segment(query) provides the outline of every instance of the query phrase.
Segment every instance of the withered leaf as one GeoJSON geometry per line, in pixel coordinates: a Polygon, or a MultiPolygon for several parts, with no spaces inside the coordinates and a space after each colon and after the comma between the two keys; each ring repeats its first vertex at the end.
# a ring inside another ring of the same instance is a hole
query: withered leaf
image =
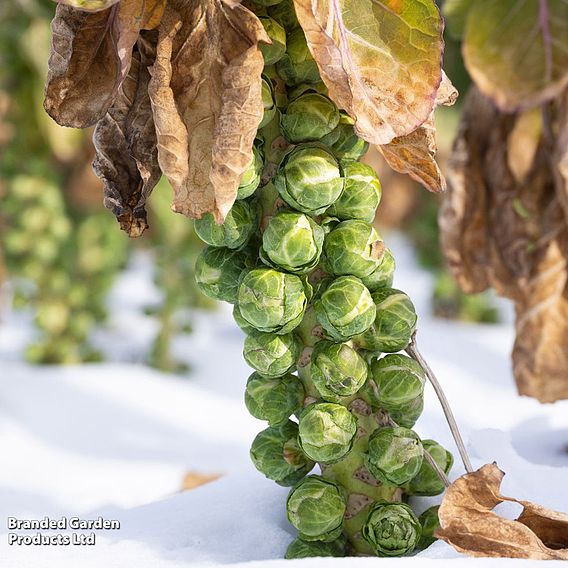
{"type": "Polygon", "coordinates": [[[532,168],[542,134],[542,127],[541,110],[537,108],[522,113],[517,116],[515,124],[509,135],[507,142],[507,156],[508,166],[514,177],[517,182],[523,182],[532,168]]]}
{"type": "Polygon", "coordinates": [[[261,77],[263,58],[258,46],[258,41],[269,41],[259,19],[244,6],[231,7],[220,0],[172,0],[167,6],[162,20],[156,59],[149,88],[157,134],[159,164],[174,189],[173,210],[197,218],[211,211],[218,222],[222,221],[234,202],[240,179],[251,158],[253,141],[263,114],[261,95],[261,77]]]}
{"type": "MultiPolygon", "coordinates": [[[[437,150],[434,120],[434,108],[425,122],[413,132],[404,136],[394,138],[389,144],[378,146],[388,165],[398,172],[407,174],[432,192],[443,192],[446,188],[446,183],[443,175],[435,159],[437,150]]],[[[443,72],[443,78],[439,88],[435,104],[449,106],[454,104],[458,96],[458,92],[443,72]]]]}
{"type": "Polygon", "coordinates": [[[130,67],[132,50],[141,29],[150,29],[158,24],[165,5],[165,0],[123,0],[119,3],[99,12],[89,12],[75,9],[63,4],[58,4],[52,24],[52,42],[48,68],[44,106],[49,115],[60,125],[79,128],[91,126],[103,117],[112,104],[130,67]]]}
{"type": "Polygon", "coordinates": [[[435,2],[428,0],[419,0],[411,3],[391,0],[294,0],[297,17],[305,33],[310,50],[319,67],[321,76],[329,91],[330,97],[356,120],[356,131],[363,138],[373,144],[387,144],[397,137],[409,134],[427,120],[432,110],[441,77],[442,34],[443,24],[435,2]]]}
{"type": "Polygon", "coordinates": [[[485,290],[490,284],[488,269],[490,256],[490,240],[488,220],[488,198],[483,167],[483,152],[491,129],[497,117],[497,110],[474,88],[469,91],[464,104],[459,131],[449,160],[448,177],[448,188],[440,211],[439,220],[442,247],[446,261],[452,273],[464,291],[472,294],[485,290]]]}
{"type": "Polygon", "coordinates": [[[550,510],[530,502],[502,496],[499,490],[504,474],[495,464],[486,464],[477,471],[458,478],[447,490],[439,510],[440,527],[436,533],[437,537],[449,543],[458,551],[474,557],[498,557],[549,560],[568,560],[568,515],[550,510]],[[523,512],[515,521],[499,516],[491,510],[504,501],[514,502],[523,506],[523,512]]]}
{"type": "Polygon", "coordinates": [[[218,480],[222,475],[218,473],[212,473],[206,474],[194,471],[188,471],[185,475],[182,481],[181,491],[184,491],[196,489],[196,488],[211,482],[218,480]]]}
{"type": "Polygon", "coordinates": [[[130,70],[113,105],[104,117],[98,123],[93,136],[96,152],[93,168],[104,184],[105,197],[104,203],[116,216],[122,228],[132,237],[140,236],[147,227],[145,204],[149,195],[161,177],[157,157],[156,136],[148,90],[150,75],[148,69],[154,62],[157,37],[157,32],[151,31],[141,33],[134,51],[130,70]]]}

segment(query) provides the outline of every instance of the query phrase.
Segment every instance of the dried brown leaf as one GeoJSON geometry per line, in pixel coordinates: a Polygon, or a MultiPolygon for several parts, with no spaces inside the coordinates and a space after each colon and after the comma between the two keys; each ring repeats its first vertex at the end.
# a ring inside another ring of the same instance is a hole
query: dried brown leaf
{"type": "Polygon", "coordinates": [[[502,496],[499,490],[504,474],[495,464],[486,464],[477,471],[458,478],[447,490],[439,510],[440,527],[435,536],[449,543],[458,551],[474,557],[500,557],[550,560],[554,559],[568,560],[568,515],[547,509],[529,502],[502,496]],[[523,506],[523,511],[517,520],[510,520],[500,516],[491,510],[504,501],[514,502],[523,506]]]}
{"type": "Polygon", "coordinates": [[[443,24],[435,3],[430,0],[419,0],[413,3],[390,0],[294,0],[297,17],[305,34],[311,52],[318,65],[322,79],[328,88],[330,97],[356,120],[355,130],[363,138],[373,144],[387,144],[397,137],[409,134],[427,120],[435,103],[435,98],[441,79],[442,32],[443,24]],[[400,38],[395,42],[391,41],[392,37],[400,38]]]}
{"type": "Polygon", "coordinates": [[[491,256],[490,247],[488,195],[483,166],[483,153],[488,141],[488,134],[497,117],[497,109],[475,89],[470,89],[464,104],[459,132],[454,144],[449,163],[448,176],[449,185],[440,211],[439,220],[442,247],[448,266],[461,287],[468,293],[474,293],[482,291],[490,285],[489,265],[491,256]]]}
{"type": "Polygon", "coordinates": [[[533,166],[536,154],[542,134],[542,127],[541,110],[538,108],[520,114],[517,116],[515,124],[509,135],[507,142],[507,158],[508,166],[514,177],[517,182],[523,182],[533,166]]]}
{"type": "Polygon", "coordinates": [[[198,472],[192,471],[187,472],[182,481],[181,491],[193,490],[197,488],[208,483],[218,480],[222,475],[218,473],[205,474],[198,472]]]}
{"type": "Polygon", "coordinates": [[[142,32],[135,49],[129,73],[122,85],[116,100],[103,119],[98,122],[93,138],[96,150],[96,156],[93,166],[96,173],[104,181],[105,204],[116,216],[122,228],[132,237],[140,236],[147,227],[145,203],[161,176],[157,157],[156,136],[148,90],[150,76],[148,68],[154,63],[157,38],[157,32],[142,32]]]}
{"type": "Polygon", "coordinates": [[[63,4],[58,4],[52,24],[52,42],[46,86],[44,106],[50,116],[61,125],[80,128],[91,126],[103,117],[112,104],[130,68],[132,50],[141,29],[150,29],[158,25],[166,0],[123,0],[118,4],[97,12],[88,12],[75,9],[63,4]]]}
{"type": "MultiPolygon", "coordinates": [[[[413,132],[407,135],[395,138],[388,144],[378,147],[390,167],[401,173],[408,174],[412,178],[420,183],[429,190],[436,193],[445,191],[446,183],[443,175],[435,159],[437,150],[434,120],[434,109],[427,120],[413,132]]],[[[444,73],[438,92],[436,104],[449,106],[454,104],[457,99],[458,92],[444,73]]]]}
{"type": "Polygon", "coordinates": [[[84,11],[94,12],[104,10],[119,2],[121,0],[54,0],[55,2],[66,5],[84,11]]]}
{"type": "Polygon", "coordinates": [[[161,168],[174,189],[173,210],[197,218],[210,211],[221,222],[234,203],[240,179],[251,158],[253,141],[263,114],[261,95],[261,77],[263,59],[257,45],[259,41],[269,41],[257,16],[243,6],[230,7],[221,0],[172,0],[166,8],[161,26],[156,61],[149,86],[158,140],[158,155],[161,168]]]}

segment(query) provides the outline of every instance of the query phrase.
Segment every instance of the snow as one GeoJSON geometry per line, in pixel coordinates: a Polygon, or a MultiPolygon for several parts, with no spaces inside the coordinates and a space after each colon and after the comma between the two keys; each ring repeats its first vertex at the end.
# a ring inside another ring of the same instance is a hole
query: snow
{"type": "MultiPolygon", "coordinates": [[[[160,299],[150,280],[151,259],[139,254],[110,295],[114,315],[109,329],[101,330],[94,337],[109,359],[107,363],[65,367],[32,367],[22,362],[21,352],[32,332],[30,314],[9,314],[0,327],[0,471],[0,518],[70,517],[119,519],[121,530],[96,532],[96,546],[7,546],[7,523],[0,524],[0,567],[176,567],[225,564],[268,567],[374,565],[378,559],[312,559],[301,561],[280,561],[294,534],[283,513],[287,490],[265,479],[249,464],[248,452],[252,439],[265,425],[249,416],[241,399],[249,371],[241,357],[243,335],[230,320],[230,311],[225,307],[214,313],[193,313],[195,333],[175,338],[175,354],[192,365],[193,372],[187,376],[167,375],[144,366],[141,360],[157,329],[154,319],[143,314],[141,308],[160,299]],[[179,493],[183,476],[189,471],[222,475],[221,479],[189,492],[179,493]]],[[[495,460],[506,473],[502,492],[568,512],[568,493],[565,489],[568,476],[568,401],[545,406],[516,394],[508,360],[514,334],[510,323],[493,326],[440,321],[429,316],[430,275],[417,268],[410,248],[400,236],[389,238],[399,264],[395,285],[411,293],[420,313],[419,347],[438,375],[456,415],[475,467],[495,460]]],[[[389,560],[396,567],[493,566],[527,566],[528,561],[466,559],[440,541],[414,558],[389,560]]],[[[424,414],[415,427],[420,435],[437,439],[457,454],[433,391],[428,389],[424,414]]],[[[499,513],[510,516],[518,512],[514,504],[499,507],[499,513]]],[[[439,501],[438,497],[416,501],[420,509],[439,501]]],[[[510,306],[503,305],[505,322],[511,321],[510,306]]],[[[452,473],[453,479],[464,471],[458,463],[452,473]]]]}

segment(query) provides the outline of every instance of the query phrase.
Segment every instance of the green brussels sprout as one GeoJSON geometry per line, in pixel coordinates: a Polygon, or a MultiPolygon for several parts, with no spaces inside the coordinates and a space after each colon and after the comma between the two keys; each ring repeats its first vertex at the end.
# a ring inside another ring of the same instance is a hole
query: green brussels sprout
{"type": "MultiPolygon", "coordinates": [[[[416,476],[409,482],[405,488],[406,492],[411,495],[424,496],[434,496],[442,493],[445,488],[444,483],[441,481],[436,472],[428,462],[424,460],[420,469],[416,476]]],[[[422,441],[424,451],[428,452],[433,459],[444,473],[448,474],[453,464],[453,455],[434,440],[427,439],[422,441]]]]}
{"type": "Polygon", "coordinates": [[[287,30],[285,31],[289,32],[300,26],[296,16],[293,0],[283,0],[275,5],[268,7],[268,14],[287,30]]]}
{"type": "Polygon", "coordinates": [[[307,45],[304,33],[299,27],[290,32],[287,37],[287,50],[283,57],[276,64],[276,69],[278,74],[288,86],[295,86],[304,83],[317,83],[321,81],[317,65],[311,54],[307,45]]]}
{"type": "Polygon", "coordinates": [[[341,459],[350,451],[357,431],[357,420],[348,409],[339,404],[329,403],[314,403],[305,408],[299,418],[299,440],[301,448],[308,457],[320,463],[332,463],[341,459]]]}
{"type": "Polygon", "coordinates": [[[340,487],[334,483],[319,476],[312,475],[299,482],[291,491],[287,499],[286,505],[288,520],[300,532],[299,537],[305,541],[319,541],[330,542],[336,540],[340,535],[342,531],[343,518],[346,510],[346,504],[344,496],[340,487]]]}
{"type": "Polygon", "coordinates": [[[280,424],[301,409],[305,395],[303,384],[298,378],[290,373],[277,378],[264,377],[257,373],[253,373],[248,379],[245,392],[245,404],[251,415],[260,420],[265,420],[272,426],[280,424]]]}
{"type": "Polygon", "coordinates": [[[286,111],[281,118],[281,125],[282,133],[289,142],[294,143],[306,142],[319,140],[324,136],[330,133],[337,125],[339,121],[339,112],[335,104],[326,96],[316,93],[309,92],[298,97],[288,104],[286,111]]]}
{"type": "Polygon", "coordinates": [[[244,343],[244,357],[247,363],[260,374],[266,377],[271,378],[279,377],[295,369],[296,362],[300,355],[302,347],[298,338],[292,333],[280,335],[272,333],[265,333],[254,331],[247,336],[244,343]]]}
{"type": "Polygon", "coordinates": [[[382,191],[380,182],[373,168],[368,165],[358,162],[349,162],[343,167],[344,183],[344,189],[341,195],[335,203],[327,210],[326,214],[342,220],[356,219],[372,223],[381,199],[382,191]]]}
{"type": "Polygon", "coordinates": [[[394,486],[399,487],[407,483],[418,473],[423,461],[423,449],[418,435],[411,430],[403,427],[384,427],[376,430],[370,437],[365,462],[367,468],[374,477],[386,486],[394,486]]]}
{"type": "Polygon", "coordinates": [[[286,33],[283,27],[276,21],[270,17],[262,16],[259,18],[268,36],[272,42],[271,44],[259,43],[259,47],[262,54],[263,54],[265,66],[272,65],[279,61],[286,51],[286,33]]]}
{"type": "Polygon", "coordinates": [[[212,214],[208,213],[204,215],[199,219],[195,220],[195,232],[201,240],[210,245],[216,247],[226,247],[232,249],[236,249],[240,248],[247,243],[251,236],[256,232],[259,222],[259,215],[256,205],[246,201],[236,201],[227,215],[225,221],[221,224],[217,224],[212,214]]]}
{"type": "Polygon", "coordinates": [[[421,525],[410,507],[403,503],[377,502],[370,508],[369,513],[361,532],[362,536],[378,556],[387,557],[401,556],[414,550],[421,537],[421,525]]]}
{"type": "Polygon", "coordinates": [[[245,199],[249,197],[253,194],[260,184],[263,168],[264,166],[262,156],[256,146],[253,146],[253,152],[250,164],[245,171],[241,179],[238,189],[237,196],[237,200],[245,199]]]}
{"type": "Polygon", "coordinates": [[[307,299],[303,284],[298,276],[293,275],[266,268],[257,268],[246,273],[239,286],[237,299],[241,316],[251,325],[259,331],[272,332],[279,334],[288,333],[300,324],[307,305],[307,299]]]}
{"type": "Polygon", "coordinates": [[[353,128],[354,120],[346,114],[341,113],[339,123],[335,130],[327,137],[321,140],[323,144],[330,145],[334,153],[342,163],[359,160],[368,150],[369,143],[358,137],[353,128]]]}
{"type": "Polygon", "coordinates": [[[287,155],[275,178],[274,183],[282,199],[292,207],[304,213],[312,215],[319,215],[338,199],[343,189],[343,179],[337,162],[331,153],[320,147],[312,145],[300,145],[287,155]]]}
{"type": "Polygon", "coordinates": [[[340,223],[325,237],[324,247],[325,265],[328,271],[335,275],[352,275],[362,278],[370,275],[380,265],[385,248],[384,244],[379,235],[372,225],[360,220],[348,220],[340,223]]]}
{"type": "Polygon", "coordinates": [[[258,128],[260,129],[264,127],[270,123],[276,114],[277,110],[274,98],[274,94],[272,85],[269,80],[262,76],[262,83],[261,81],[262,89],[262,97],[264,112],[263,117],[260,123],[258,128]]]}
{"type": "Polygon", "coordinates": [[[256,468],[268,478],[283,486],[293,486],[306,476],[313,468],[315,464],[301,450],[297,442],[298,425],[290,420],[276,427],[270,427],[259,433],[254,440],[250,452],[251,459],[256,468]]]}
{"type": "Polygon", "coordinates": [[[267,264],[298,274],[306,273],[316,267],[320,259],[325,235],[323,229],[307,215],[291,211],[281,211],[271,218],[263,234],[262,240],[261,257],[267,264]]]}
{"type": "Polygon", "coordinates": [[[195,271],[195,279],[198,287],[201,292],[212,299],[235,303],[237,299],[238,285],[240,276],[247,266],[247,255],[227,248],[209,247],[204,248],[196,260],[195,271]]]}
{"type": "Polygon", "coordinates": [[[372,297],[376,305],[376,317],[371,327],[356,340],[361,348],[379,352],[390,353],[401,351],[407,347],[416,328],[417,317],[413,303],[405,293],[399,290],[391,288],[382,288],[373,292],[372,297]]]}
{"type": "Polygon", "coordinates": [[[315,346],[311,356],[310,371],[311,380],[318,392],[325,401],[338,402],[340,398],[354,395],[363,385],[367,379],[368,367],[364,359],[346,343],[334,343],[327,341],[320,341],[315,346]]]}
{"type": "Polygon", "coordinates": [[[346,546],[347,542],[345,537],[342,535],[338,538],[330,542],[314,541],[304,541],[299,538],[295,539],[288,547],[285,555],[285,559],[296,559],[318,557],[344,557],[346,554],[346,546]]]}
{"type": "MultiPolygon", "coordinates": [[[[255,328],[248,323],[242,316],[239,308],[237,303],[233,307],[233,313],[232,311],[233,318],[238,327],[248,335],[257,332],[255,328]]],[[[235,282],[237,289],[238,291],[238,282],[235,282]]]]}
{"type": "Polygon", "coordinates": [[[375,306],[370,293],[360,280],[354,276],[341,276],[332,281],[314,303],[314,307],[317,320],[331,338],[338,341],[346,341],[366,331],[372,324],[375,318],[375,306]]]}
{"type": "Polygon", "coordinates": [[[395,260],[390,250],[386,247],[379,266],[368,276],[364,277],[361,279],[370,292],[374,292],[381,288],[391,288],[394,280],[395,260]]]}
{"type": "Polygon", "coordinates": [[[371,367],[371,372],[366,384],[365,392],[371,405],[380,408],[389,413],[392,419],[399,425],[410,429],[420,415],[422,410],[425,379],[424,372],[418,363],[412,359],[400,354],[391,354],[372,362],[371,367]]]}
{"type": "Polygon", "coordinates": [[[427,548],[438,539],[433,535],[440,526],[439,518],[438,514],[439,506],[434,506],[425,510],[418,518],[422,528],[421,537],[416,547],[417,549],[422,550],[427,548]]]}

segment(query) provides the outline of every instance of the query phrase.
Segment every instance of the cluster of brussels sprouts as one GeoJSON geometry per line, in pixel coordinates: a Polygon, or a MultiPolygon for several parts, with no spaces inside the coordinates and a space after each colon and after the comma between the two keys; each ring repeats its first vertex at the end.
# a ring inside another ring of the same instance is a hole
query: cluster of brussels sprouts
{"type": "Polygon", "coordinates": [[[217,225],[209,214],[196,222],[196,232],[208,245],[195,263],[198,287],[210,297],[232,303],[236,322],[245,332],[244,357],[254,371],[246,384],[245,403],[251,414],[269,425],[253,441],[250,455],[257,469],[280,485],[292,487],[286,506],[288,518],[299,534],[287,551],[287,558],[360,554],[396,557],[432,543],[436,514],[433,508],[418,519],[406,502],[409,495],[437,495],[445,489],[435,470],[424,457],[427,452],[445,473],[452,465],[452,455],[434,441],[422,439],[411,429],[422,412],[425,375],[417,361],[399,353],[407,347],[416,328],[417,316],[409,296],[393,287],[394,259],[372,223],[381,198],[381,186],[374,170],[360,161],[368,145],[354,133],[352,120],[329,99],[289,0],[264,0],[262,5],[253,5],[273,43],[262,48],[265,59],[263,86],[265,114],[258,133],[251,165],[242,180],[236,203],[223,225],[217,225]],[[318,465],[321,473],[308,475],[318,465]]]}
{"type": "Polygon", "coordinates": [[[88,344],[91,329],[106,316],[105,295],[126,258],[126,242],[114,229],[114,221],[104,212],[87,216],[71,215],[59,187],[46,176],[20,175],[13,177],[7,185],[2,212],[3,240],[6,264],[13,284],[16,307],[32,306],[36,312],[35,322],[41,334],[26,350],[27,359],[34,363],[73,363],[96,360],[101,356],[88,344]]]}

